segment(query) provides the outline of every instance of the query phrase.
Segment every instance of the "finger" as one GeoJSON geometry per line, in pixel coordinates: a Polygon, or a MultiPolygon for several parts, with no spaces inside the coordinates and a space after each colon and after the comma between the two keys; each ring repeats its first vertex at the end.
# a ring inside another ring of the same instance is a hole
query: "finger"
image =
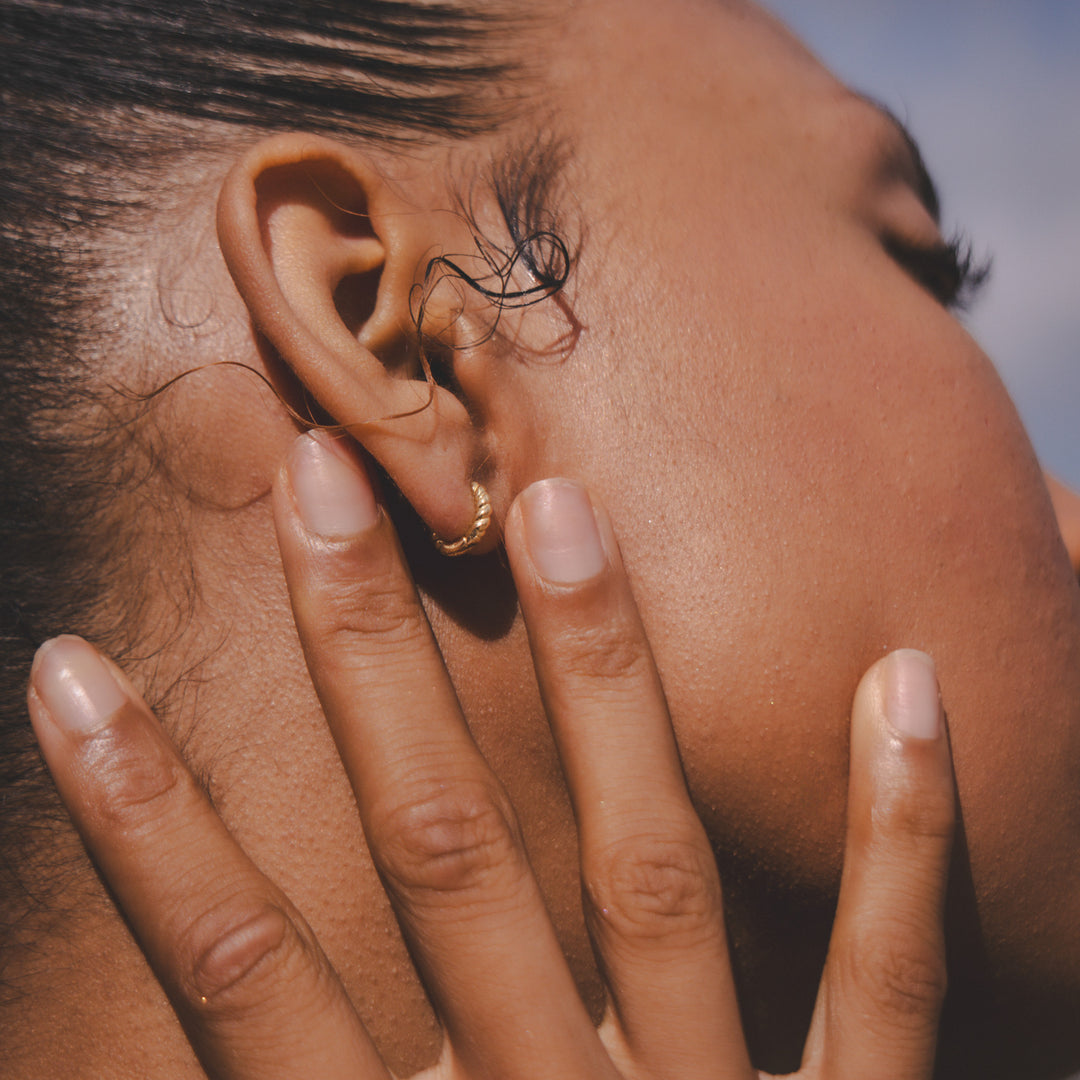
{"type": "Polygon", "coordinates": [[[279,537],[297,624],[310,670],[357,799],[368,843],[411,951],[459,1059],[491,1076],[607,1076],[611,1067],[579,999],[521,845],[512,807],[472,740],[387,517],[382,512],[358,463],[324,434],[300,438],[274,495],[279,537]]]}
{"type": "Polygon", "coordinates": [[[303,1076],[364,1080],[389,1077],[312,934],[285,896],[253,866],[226,830],[157,723],[123,677],[82,639],[65,637],[43,645],[36,658],[27,699],[35,732],[64,803],[174,1006],[208,1074],[221,1080],[259,1080],[303,1076]]]}
{"type": "Polygon", "coordinates": [[[719,1063],[723,1076],[752,1076],[744,1041],[727,950],[718,873],[709,843],[688,796],[659,678],[606,518],[597,515],[584,488],[570,481],[552,480],[533,485],[521,495],[508,517],[506,539],[543,696],[562,758],[578,822],[587,913],[623,1041],[636,1064],[658,1076],[715,1074],[719,1063]]]}
{"type": "Polygon", "coordinates": [[[872,668],[859,686],[853,707],[847,841],[839,904],[806,1057],[832,1079],[876,1077],[882,1080],[909,1080],[932,1076],[938,1025],[946,984],[943,915],[955,814],[955,795],[950,758],[933,662],[926,654],[906,650],[891,654],[872,668]]]}
{"type": "Polygon", "coordinates": [[[1048,474],[1043,474],[1049,491],[1060,532],[1070,559],[1074,571],[1080,576],[1080,495],[1048,474]]]}

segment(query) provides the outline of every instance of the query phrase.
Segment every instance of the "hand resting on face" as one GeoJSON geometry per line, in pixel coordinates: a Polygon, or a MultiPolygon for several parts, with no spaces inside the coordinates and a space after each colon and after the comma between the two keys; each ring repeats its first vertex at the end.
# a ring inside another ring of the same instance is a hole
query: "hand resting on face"
{"type": "MultiPolygon", "coordinates": [[[[726,940],[720,883],[708,840],[689,799],[660,683],[606,515],[576,482],[544,480],[520,494],[506,520],[505,539],[540,684],[575,809],[586,914],[609,998],[606,1016],[595,1030],[563,959],[503,788],[474,745],[387,517],[360,462],[341,443],[319,433],[300,437],[274,491],[276,522],[296,619],[311,674],[353,789],[373,858],[444,1030],[444,1051],[431,1077],[659,1078],[756,1077],[744,1041],[726,940]]],[[[391,1075],[301,914],[243,853],[126,677],[81,639],[65,636],[44,645],[35,663],[28,697],[34,728],[65,804],[169,998],[208,1075],[223,1080],[303,1076],[373,1080],[391,1075]]],[[[942,915],[955,806],[950,757],[932,661],[923,653],[897,652],[872,667],[855,693],[846,851],[838,911],[800,1077],[910,1080],[931,1075],[945,979],[942,915]]]]}

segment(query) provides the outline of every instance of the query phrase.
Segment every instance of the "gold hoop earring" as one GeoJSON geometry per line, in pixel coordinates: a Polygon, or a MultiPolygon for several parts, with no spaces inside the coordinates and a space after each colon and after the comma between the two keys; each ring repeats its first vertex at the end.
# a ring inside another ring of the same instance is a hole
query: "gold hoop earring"
{"type": "Polygon", "coordinates": [[[486,489],[479,482],[473,481],[471,485],[475,506],[475,514],[472,524],[463,536],[453,541],[445,541],[433,534],[434,545],[441,554],[451,557],[460,556],[476,546],[484,537],[490,524],[492,513],[490,499],[486,489]]]}

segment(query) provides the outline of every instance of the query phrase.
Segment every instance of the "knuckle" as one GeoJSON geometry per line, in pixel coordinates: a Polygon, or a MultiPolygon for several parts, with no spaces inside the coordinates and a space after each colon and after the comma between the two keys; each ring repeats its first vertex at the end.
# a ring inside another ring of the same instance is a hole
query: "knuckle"
{"type": "Polygon", "coordinates": [[[590,919],[606,932],[623,938],[639,940],[661,939],[698,940],[714,932],[720,905],[719,886],[712,857],[693,841],[655,837],[638,837],[607,846],[599,856],[590,858],[585,878],[586,903],[590,919]]]}
{"type": "Polygon", "coordinates": [[[177,807],[181,794],[195,789],[190,776],[170,747],[162,740],[150,737],[138,725],[120,720],[105,736],[88,744],[82,764],[86,774],[93,778],[95,794],[93,812],[101,826],[113,835],[122,836],[152,828],[177,807]]]}
{"type": "Polygon", "coordinates": [[[488,887],[499,873],[518,865],[517,826],[506,796],[483,782],[471,784],[457,784],[395,807],[384,813],[373,813],[369,829],[372,850],[390,889],[402,899],[417,899],[430,892],[443,894],[474,893],[488,887]]]}
{"type": "Polygon", "coordinates": [[[558,659],[565,676],[611,684],[633,680],[650,668],[651,659],[642,637],[625,620],[619,619],[613,622],[564,630],[558,659]]]}
{"type": "Polygon", "coordinates": [[[387,572],[366,580],[342,582],[322,595],[319,622],[320,634],[331,647],[375,644],[398,645],[404,642],[414,640],[424,632],[425,621],[414,593],[405,586],[399,575],[387,572]]]}
{"type": "Polygon", "coordinates": [[[317,950],[312,950],[281,907],[262,897],[235,897],[209,911],[200,913],[179,934],[176,950],[179,987],[187,1004],[205,1017],[248,1015],[266,1006],[273,998],[294,993],[303,977],[319,966],[317,950]]]}
{"type": "Polygon", "coordinates": [[[897,928],[890,932],[868,934],[845,950],[837,967],[846,998],[860,1003],[861,1009],[886,1022],[926,1022],[936,1018],[944,1000],[947,988],[947,972],[942,948],[913,927],[897,928]]]}
{"type": "Polygon", "coordinates": [[[887,788],[879,794],[871,811],[875,832],[884,837],[909,838],[915,841],[948,842],[952,839],[955,817],[955,799],[952,791],[915,789],[903,785],[887,788]]]}

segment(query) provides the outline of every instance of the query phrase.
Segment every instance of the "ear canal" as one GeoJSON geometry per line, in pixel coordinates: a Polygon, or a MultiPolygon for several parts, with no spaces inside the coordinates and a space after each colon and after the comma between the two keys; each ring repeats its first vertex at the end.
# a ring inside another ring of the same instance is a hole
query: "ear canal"
{"type": "MultiPolygon", "coordinates": [[[[400,177],[392,185],[375,162],[351,148],[317,136],[294,134],[267,138],[238,161],[223,184],[218,205],[218,231],[223,255],[257,331],[270,343],[314,400],[373,455],[436,536],[453,541],[470,532],[477,513],[472,487],[474,465],[483,455],[482,439],[464,404],[445,388],[414,379],[417,340],[409,303],[417,271],[427,253],[446,242],[438,231],[442,223],[459,219],[435,208],[426,211],[404,197],[400,177]]],[[[472,547],[481,551],[494,544],[493,529],[472,547]]]]}
{"type": "Polygon", "coordinates": [[[380,276],[377,268],[369,271],[349,274],[345,275],[334,290],[333,297],[338,314],[346,328],[358,339],[363,329],[369,322],[376,306],[377,292],[380,276]]]}

